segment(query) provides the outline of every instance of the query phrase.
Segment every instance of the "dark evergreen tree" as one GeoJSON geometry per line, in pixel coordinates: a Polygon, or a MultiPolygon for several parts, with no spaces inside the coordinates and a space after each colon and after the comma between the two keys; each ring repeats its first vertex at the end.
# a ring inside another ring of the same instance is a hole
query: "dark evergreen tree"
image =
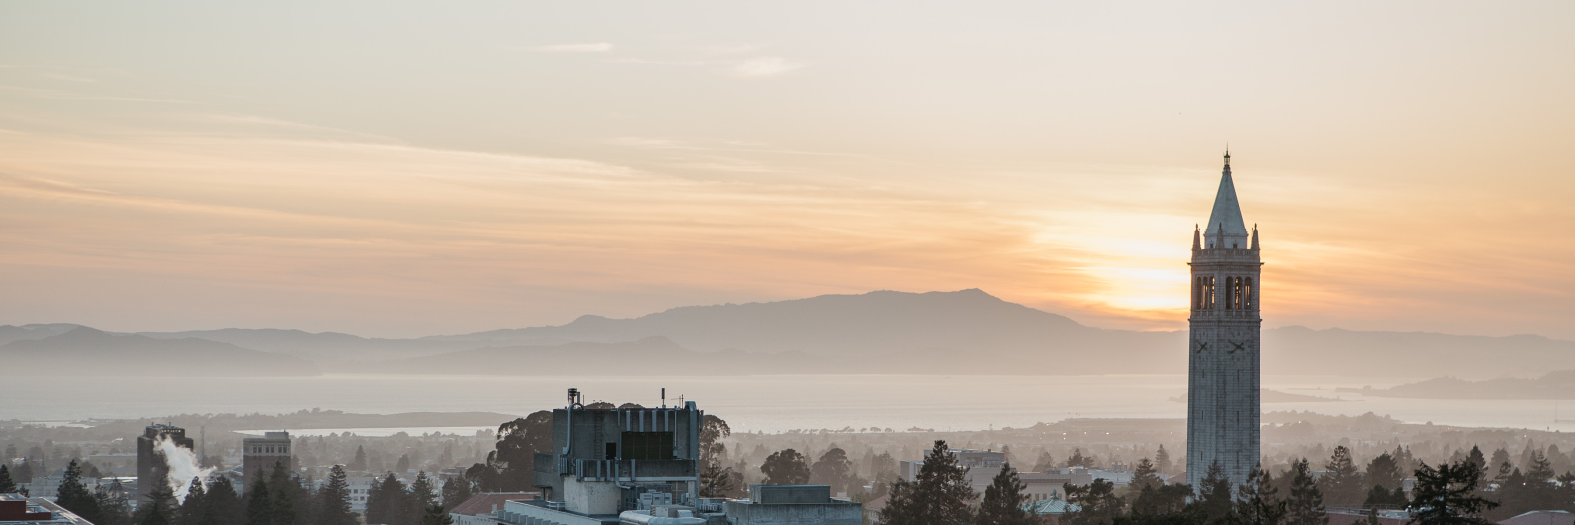
{"type": "Polygon", "coordinates": [[[297,514],[295,508],[295,498],[291,493],[287,485],[281,485],[275,491],[272,503],[272,508],[271,525],[296,525],[297,514]]]}
{"type": "Polygon", "coordinates": [[[1387,489],[1400,488],[1403,476],[1402,466],[1390,453],[1384,453],[1374,458],[1367,466],[1365,477],[1367,487],[1381,486],[1387,489]]]}
{"type": "Polygon", "coordinates": [[[1326,502],[1331,505],[1341,507],[1354,507],[1360,504],[1370,487],[1365,485],[1348,448],[1343,446],[1336,446],[1330,460],[1326,465],[1326,473],[1318,481],[1326,502]]]}
{"type": "Polygon", "coordinates": [[[227,476],[218,476],[208,485],[205,496],[207,511],[209,518],[205,519],[206,523],[214,525],[240,525],[246,522],[244,508],[240,496],[227,476]]]}
{"type": "Polygon", "coordinates": [[[1096,479],[1088,485],[1079,486],[1068,483],[1062,485],[1067,497],[1065,501],[1078,505],[1078,510],[1062,517],[1068,525],[1110,525],[1117,519],[1124,504],[1122,498],[1116,497],[1113,483],[1101,479],[1096,479]]]}
{"type": "Polygon", "coordinates": [[[64,471],[61,483],[58,488],[56,503],[63,508],[70,511],[87,520],[95,522],[101,520],[97,501],[93,494],[82,481],[82,472],[77,462],[73,460],[68,465],[64,471]]]}
{"type": "Polygon", "coordinates": [[[1240,522],[1247,525],[1278,525],[1283,522],[1287,513],[1287,503],[1279,499],[1278,492],[1270,473],[1259,465],[1254,467],[1249,473],[1246,481],[1237,487],[1238,496],[1236,504],[1236,515],[1240,522]]]}
{"type": "Polygon", "coordinates": [[[1166,521],[1162,518],[1181,515],[1186,508],[1188,500],[1193,496],[1193,490],[1190,485],[1182,484],[1143,487],[1132,501],[1131,515],[1141,523],[1149,523],[1166,521]]]}
{"type": "Polygon", "coordinates": [[[1156,466],[1159,473],[1164,474],[1169,474],[1173,468],[1172,461],[1169,454],[1161,443],[1159,446],[1155,456],[1156,466]]]}
{"type": "Polygon", "coordinates": [[[1044,472],[1057,467],[1052,455],[1047,451],[1042,451],[1038,457],[1033,468],[1033,472],[1044,472]]]}
{"type": "Polygon", "coordinates": [[[462,477],[455,477],[448,480],[443,484],[442,493],[443,504],[446,510],[451,510],[470,498],[474,495],[470,482],[462,477]]]}
{"type": "Polygon", "coordinates": [[[187,495],[178,508],[174,521],[175,525],[203,525],[208,516],[206,489],[199,478],[194,477],[189,485],[187,495]]]}
{"type": "Polygon", "coordinates": [[[765,484],[772,485],[796,485],[808,483],[811,472],[805,457],[794,449],[788,448],[772,454],[762,463],[760,470],[766,476],[765,484]]]}
{"type": "Polygon", "coordinates": [[[368,459],[363,446],[358,446],[354,457],[347,467],[349,471],[362,472],[368,470],[368,459]]]}
{"type": "Polygon", "coordinates": [[[975,525],[1036,525],[1042,522],[1037,516],[1031,515],[1021,506],[1028,502],[1028,496],[1022,492],[1026,487],[1009,463],[1003,462],[1001,469],[986,489],[974,521],[975,525]]]}
{"type": "Polygon", "coordinates": [[[413,525],[420,513],[412,511],[418,508],[412,504],[414,500],[406,485],[392,473],[388,473],[369,493],[367,504],[366,523],[390,525],[413,525]]]}
{"type": "Polygon", "coordinates": [[[1163,484],[1163,480],[1158,475],[1154,463],[1147,458],[1143,458],[1136,464],[1132,480],[1129,486],[1129,490],[1139,492],[1146,487],[1157,487],[1163,484]]]}
{"type": "Polygon", "coordinates": [[[1075,448],[1073,453],[1066,461],[1064,466],[1071,468],[1091,468],[1095,463],[1095,457],[1091,455],[1085,457],[1081,452],[1080,448],[1075,448]]]}
{"type": "Polygon", "coordinates": [[[432,478],[427,478],[427,471],[421,471],[421,473],[416,473],[416,481],[410,483],[410,493],[411,497],[416,498],[416,507],[417,511],[425,512],[431,506],[441,503],[438,499],[438,486],[432,483],[432,478]]]}
{"type": "Polygon", "coordinates": [[[394,471],[401,474],[407,473],[412,467],[410,458],[408,454],[403,454],[397,461],[394,471]]]}
{"type": "Polygon", "coordinates": [[[1493,523],[1481,517],[1482,513],[1497,507],[1498,503],[1480,497],[1477,492],[1483,472],[1477,465],[1469,459],[1452,464],[1442,464],[1436,470],[1424,463],[1415,471],[1416,481],[1412,495],[1411,505],[1413,520],[1420,525],[1489,525],[1493,523]]]}
{"type": "Polygon", "coordinates": [[[244,518],[244,525],[271,525],[273,509],[272,494],[263,471],[259,470],[247,490],[244,518]]]}
{"type": "Polygon", "coordinates": [[[1205,477],[1200,482],[1198,500],[1206,524],[1212,525],[1229,523],[1235,516],[1234,496],[1232,492],[1232,484],[1219,464],[1215,462],[1207,469],[1205,477]]]}
{"type": "Polygon", "coordinates": [[[444,510],[443,506],[438,504],[434,504],[426,507],[424,512],[420,521],[420,525],[452,525],[453,521],[448,512],[444,510]]]}
{"type": "Polygon", "coordinates": [[[178,502],[167,480],[154,486],[147,496],[145,501],[138,507],[138,516],[136,521],[140,525],[173,525],[178,511],[178,502]]]}
{"type": "Polygon", "coordinates": [[[891,487],[887,506],[879,513],[879,523],[887,525],[960,525],[971,522],[971,503],[976,494],[969,485],[966,476],[967,469],[960,464],[944,440],[937,440],[932,449],[927,455],[914,482],[899,480],[891,487]]]}
{"type": "Polygon", "coordinates": [[[133,520],[130,503],[123,486],[118,479],[114,479],[109,485],[100,485],[94,489],[94,496],[98,503],[99,521],[94,521],[95,525],[130,525],[133,520]]]}
{"type": "Polygon", "coordinates": [[[1484,473],[1488,467],[1488,463],[1484,455],[1481,451],[1479,447],[1474,445],[1467,455],[1467,460],[1476,466],[1478,470],[1484,473]]]}
{"type": "Polygon", "coordinates": [[[1287,474],[1291,477],[1289,494],[1286,503],[1286,525],[1327,525],[1328,519],[1323,501],[1323,496],[1310,472],[1308,460],[1303,458],[1292,463],[1292,470],[1287,474]]]}
{"type": "Polygon", "coordinates": [[[1392,508],[1404,508],[1408,503],[1408,499],[1405,495],[1402,488],[1398,487],[1392,491],[1387,489],[1384,485],[1379,484],[1373,486],[1369,491],[1363,503],[1363,507],[1369,509],[1392,508]]]}
{"type": "MultiPolygon", "coordinates": [[[[17,493],[19,488],[12,478],[8,465],[0,464],[0,493],[17,493]]],[[[10,458],[0,458],[9,461],[10,458]]]]}
{"type": "Polygon", "coordinates": [[[357,516],[351,509],[351,496],[347,481],[347,473],[341,465],[335,465],[319,491],[317,498],[319,505],[316,521],[318,525],[357,525],[357,516]]]}

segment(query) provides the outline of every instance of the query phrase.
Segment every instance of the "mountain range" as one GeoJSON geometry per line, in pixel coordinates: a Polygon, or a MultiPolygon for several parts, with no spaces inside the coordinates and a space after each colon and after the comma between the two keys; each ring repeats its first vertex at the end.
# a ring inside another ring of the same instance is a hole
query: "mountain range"
{"type": "Polygon", "coordinates": [[[308,376],[321,374],[315,364],[299,357],[244,348],[232,344],[196,338],[159,339],[133,334],[114,334],[82,326],[76,326],[64,331],[37,339],[12,340],[0,347],[0,375],[61,376],[212,376],[225,377],[248,376],[308,376]]]}
{"type": "MultiPolygon", "coordinates": [[[[630,363],[650,362],[683,374],[868,373],[1074,375],[1097,374],[1177,374],[1186,372],[1186,331],[1150,332],[1101,329],[1082,325],[1066,317],[1004,301],[977,289],[950,292],[912,293],[885,291],[774,302],[683,307],[625,320],[586,314],[567,324],[406,339],[365,338],[343,333],[272,329],[231,329],[130,334],[140,339],[100,339],[93,343],[137,341],[144,353],[163,343],[190,349],[200,341],[223,344],[209,350],[241,359],[238,349],[295,359],[273,373],[305,370],[301,362],[329,371],[511,375],[550,375],[573,369],[603,374],[645,373],[630,363]]],[[[1483,378],[1575,367],[1575,342],[1528,335],[1493,337],[1411,332],[1319,330],[1294,326],[1263,330],[1263,369],[1264,374],[1395,377],[1468,376],[1483,378]]],[[[62,351],[86,340],[56,340],[77,332],[76,324],[0,326],[0,355],[32,340],[62,351]]]]}

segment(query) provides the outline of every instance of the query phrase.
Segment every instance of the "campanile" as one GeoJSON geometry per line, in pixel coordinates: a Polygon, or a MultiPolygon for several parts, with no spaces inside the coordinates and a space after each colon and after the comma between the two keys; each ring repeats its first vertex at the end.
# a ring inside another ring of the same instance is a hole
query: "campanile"
{"type": "Polygon", "coordinates": [[[1260,461],[1260,275],[1261,263],[1257,229],[1246,229],[1231,174],[1230,155],[1226,152],[1220,185],[1206,228],[1194,232],[1191,263],[1191,280],[1186,481],[1198,490],[1210,466],[1217,463],[1234,486],[1244,482],[1250,470],[1260,461]]]}

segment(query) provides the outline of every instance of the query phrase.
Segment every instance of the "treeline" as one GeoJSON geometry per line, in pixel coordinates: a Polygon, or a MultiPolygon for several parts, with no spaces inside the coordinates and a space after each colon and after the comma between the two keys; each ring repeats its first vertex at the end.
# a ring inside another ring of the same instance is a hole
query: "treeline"
{"type": "MultiPolygon", "coordinates": [[[[1345,447],[1337,447],[1324,475],[1316,480],[1306,458],[1292,462],[1289,469],[1277,477],[1262,468],[1254,468],[1245,482],[1232,484],[1217,465],[1209,469],[1198,487],[1182,484],[1165,484],[1151,460],[1139,461],[1132,484],[1121,490],[1103,479],[1084,486],[1064,485],[1069,511],[1060,520],[1065,525],[1327,525],[1330,506],[1325,497],[1348,498],[1370,484],[1361,507],[1367,510],[1363,525],[1378,525],[1378,509],[1407,509],[1418,525],[1490,525],[1496,520],[1530,510],[1575,510],[1575,473],[1554,477],[1546,459],[1534,456],[1528,473],[1513,469],[1498,478],[1488,478],[1487,462],[1475,446],[1469,455],[1435,468],[1419,461],[1413,471],[1415,486],[1408,497],[1402,490],[1398,466],[1407,460],[1386,454],[1375,459],[1366,473],[1357,471],[1345,447]]],[[[1029,510],[1031,500],[1014,468],[1005,463],[983,495],[975,492],[967,481],[967,472],[944,441],[936,441],[913,482],[898,480],[891,487],[887,505],[879,513],[879,524],[896,525],[1039,525],[1047,521],[1029,510]]]]}
{"type": "MultiPolygon", "coordinates": [[[[228,478],[220,476],[205,485],[199,477],[192,480],[183,499],[179,499],[168,483],[157,485],[133,513],[127,494],[117,482],[89,490],[82,481],[82,469],[73,461],[67,467],[57,494],[57,504],[96,525],[357,525],[364,522],[392,525],[453,525],[447,511],[472,496],[472,488],[463,480],[444,484],[440,500],[437,484],[423,472],[408,487],[390,472],[369,491],[365,518],[352,510],[346,472],[342,466],[334,466],[322,484],[294,475],[280,465],[256,476],[244,493],[238,493],[228,478]]],[[[0,492],[5,492],[8,479],[0,466],[0,492]]]]}

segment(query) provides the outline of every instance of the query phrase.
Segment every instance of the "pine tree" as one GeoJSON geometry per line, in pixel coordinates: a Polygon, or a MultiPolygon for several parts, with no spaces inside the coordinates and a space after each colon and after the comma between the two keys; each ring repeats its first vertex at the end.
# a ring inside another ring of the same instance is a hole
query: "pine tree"
{"type": "Polygon", "coordinates": [[[373,490],[369,494],[367,504],[366,523],[373,524],[398,525],[407,525],[415,521],[410,502],[412,498],[405,485],[392,473],[388,473],[381,483],[376,484],[373,490]]]}
{"type": "Polygon", "coordinates": [[[1052,455],[1047,451],[1042,451],[1039,455],[1033,468],[1033,472],[1044,472],[1051,469],[1056,468],[1055,462],[1052,455]]]}
{"type": "Polygon", "coordinates": [[[446,510],[451,510],[470,498],[474,495],[470,482],[466,479],[462,477],[455,477],[445,481],[442,490],[442,494],[443,504],[446,510]]]}
{"type": "Polygon", "coordinates": [[[1454,464],[1444,464],[1435,469],[1423,463],[1415,472],[1417,478],[1412,497],[1413,520],[1420,525],[1489,525],[1493,523],[1482,518],[1481,514],[1500,505],[1481,497],[1476,494],[1483,473],[1475,463],[1468,459],[1454,464]]]}
{"type": "Polygon", "coordinates": [[[419,525],[452,525],[453,521],[451,517],[445,510],[442,505],[437,504],[433,504],[426,507],[425,511],[419,525]]]}
{"type": "Polygon", "coordinates": [[[1229,523],[1234,517],[1235,509],[1233,503],[1232,484],[1219,464],[1215,461],[1208,469],[1198,488],[1198,501],[1204,514],[1205,523],[1212,525],[1229,523]]]}
{"type": "Polygon", "coordinates": [[[351,511],[351,496],[347,481],[347,474],[344,468],[335,464],[318,495],[320,506],[318,514],[318,525],[357,525],[356,515],[351,511]]]}
{"type": "Polygon", "coordinates": [[[1335,506],[1344,507],[1349,507],[1358,505],[1364,496],[1368,488],[1362,484],[1362,476],[1352,459],[1350,450],[1343,446],[1336,446],[1330,460],[1326,465],[1327,473],[1319,479],[1320,489],[1329,503],[1335,506]]]}
{"type": "Polygon", "coordinates": [[[138,509],[139,517],[136,522],[140,525],[173,525],[178,509],[176,498],[167,481],[154,486],[147,496],[147,500],[140,505],[138,509]]]}
{"type": "Polygon", "coordinates": [[[1249,472],[1247,480],[1237,487],[1238,495],[1236,506],[1236,512],[1241,522],[1250,525],[1278,525],[1285,520],[1287,504],[1276,496],[1278,492],[1270,473],[1258,465],[1249,472]]]}
{"type": "Polygon", "coordinates": [[[1488,467],[1488,463],[1484,455],[1481,451],[1479,447],[1474,445],[1467,455],[1467,460],[1476,466],[1477,469],[1485,473],[1488,467]]]}
{"type": "Polygon", "coordinates": [[[1096,479],[1091,483],[1082,487],[1067,483],[1063,485],[1069,503],[1078,504],[1078,510],[1065,516],[1064,520],[1069,525],[1111,525],[1118,516],[1124,504],[1123,499],[1115,496],[1113,484],[1102,479],[1096,479]]]}
{"type": "Polygon", "coordinates": [[[419,472],[416,480],[411,484],[410,489],[416,505],[415,510],[423,511],[432,505],[439,503],[437,491],[435,486],[425,472],[419,472]]]}
{"type": "Polygon", "coordinates": [[[408,472],[411,468],[411,460],[408,454],[403,454],[397,461],[394,471],[401,474],[408,472]]]}
{"type": "Polygon", "coordinates": [[[1165,449],[1162,443],[1159,447],[1155,455],[1156,467],[1159,473],[1168,475],[1173,467],[1169,453],[1165,449]]]}
{"type": "Polygon", "coordinates": [[[271,525],[272,520],[273,506],[270,489],[262,471],[260,469],[249,487],[247,487],[247,493],[244,516],[246,525],[271,525]]]}
{"type": "Polygon", "coordinates": [[[95,525],[130,525],[132,521],[131,508],[123,486],[118,479],[114,479],[108,486],[100,485],[94,489],[94,497],[97,502],[100,515],[99,521],[94,521],[95,525]]]}
{"type": "Polygon", "coordinates": [[[1131,483],[1129,484],[1130,490],[1139,491],[1146,487],[1157,487],[1163,484],[1163,480],[1158,476],[1154,463],[1147,458],[1143,458],[1136,464],[1133,477],[1131,483]]]}
{"type": "MultiPolygon", "coordinates": [[[[1369,462],[1366,471],[1366,487],[1381,487],[1387,490],[1400,487],[1403,476],[1400,465],[1391,454],[1385,453],[1379,455],[1369,462]]],[[[1371,499],[1371,495],[1377,493],[1370,490],[1368,499],[1371,499]]]]}
{"type": "Polygon", "coordinates": [[[1289,496],[1286,502],[1286,525],[1327,525],[1328,519],[1323,502],[1323,496],[1311,475],[1308,460],[1303,458],[1292,463],[1291,479],[1289,496]]]}
{"type": "Polygon", "coordinates": [[[1034,525],[1040,523],[1038,517],[1030,514],[1021,507],[1028,502],[1028,497],[1022,492],[1026,487],[1009,463],[1003,462],[1001,470],[993,479],[991,485],[987,487],[974,521],[975,525],[1034,525]]]}
{"type": "Polygon", "coordinates": [[[271,525],[295,525],[297,516],[294,504],[294,498],[286,486],[281,485],[276,489],[274,494],[271,521],[271,525]]]}
{"type": "Polygon", "coordinates": [[[891,487],[887,506],[879,513],[879,523],[887,525],[962,525],[970,522],[971,512],[970,503],[975,495],[966,478],[967,469],[960,465],[944,440],[937,440],[925,459],[915,480],[911,482],[899,480],[891,487]]]}
{"type": "Polygon", "coordinates": [[[358,446],[354,458],[347,467],[349,471],[362,472],[366,471],[368,467],[366,454],[363,446],[358,446]]]}
{"type": "Polygon", "coordinates": [[[68,465],[64,472],[63,477],[58,489],[56,503],[66,509],[89,521],[101,520],[96,499],[81,480],[82,472],[77,462],[73,460],[68,465]]]}
{"type": "MultiPolygon", "coordinates": [[[[8,465],[0,464],[0,493],[14,493],[18,492],[18,486],[12,478],[8,465]]],[[[8,462],[10,458],[2,458],[8,462]]]]}
{"type": "Polygon", "coordinates": [[[205,496],[208,517],[204,520],[206,524],[215,525],[241,525],[245,520],[245,514],[240,496],[236,492],[230,480],[224,476],[219,476],[208,486],[205,496]]]}
{"type": "Polygon", "coordinates": [[[186,497],[181,503],[176,514],[174,521],[176,525],[202,525],[208,515],[206,490],[199,477],[194,477],[189,485],[186,497]]]}

